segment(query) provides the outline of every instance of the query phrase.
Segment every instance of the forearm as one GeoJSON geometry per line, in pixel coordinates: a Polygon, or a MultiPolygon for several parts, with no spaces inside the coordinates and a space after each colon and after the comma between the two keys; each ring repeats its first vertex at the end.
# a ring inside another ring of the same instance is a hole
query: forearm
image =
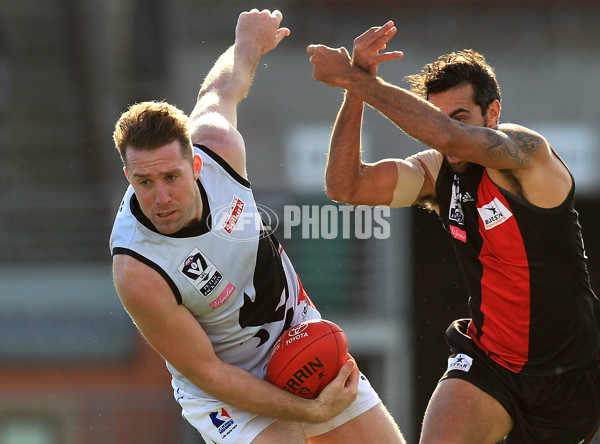
{"type": "Polygon", "coordinates": [[[305,399],[290,393],[239,368],[220,361],[220,364],[209,366],[209,372],[201,377],[189,375],[190,380],[214,397],[224,402],[241,409],[258,415],[275,417],[291,421],[312,422],[321,422],[329,418],[316,400],[305,399]]]}
{"type": "Polygon", "coordinates": [[[376,109],[389,119],[410,136],[439,151],[446,152],[457,129],[453,121],[445,114],[427,101],[406,90],[388,83],[380,78],[369,74],[362,70],[354,68],[347,75],[340,79],[339,85],[376,109]]]}
{"type": "Polygon", "coordinates": [[[361,155],[361,133],[364,105],[362,100],[350,93],[346,92],[344,100],[336,119],[331,138],[326,169],[326,189],[328,198],[339,201],[348,202],[357,186],[362,162],[361,155]]]}
{"type": "Polygon", "coordinates": [[[250,88],[255,71],[261,56],[260,50],[250,43],[242,41],[243,42],[237,42],[220,56],[206,77],[201,87],[198,97],[199,103],[204,97],[212,92],[218,94],[221,99],[227,100],[237,104],[246,97],[250,88]]]}

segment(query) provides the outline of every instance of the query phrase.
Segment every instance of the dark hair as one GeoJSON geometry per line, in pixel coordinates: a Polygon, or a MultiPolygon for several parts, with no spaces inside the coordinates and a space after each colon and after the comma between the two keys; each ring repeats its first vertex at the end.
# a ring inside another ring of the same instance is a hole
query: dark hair
{"type": "Polygon", "coordinates": [[[186,114],[176,107],[165,102],[150,101],[135,104],[129,107],[127,111],[122,114],[116,123],[113,138],[124,165],[126,165],[126,151],[128,147],[151,151],[159,148],[176,140],[180,141],[183,157],[191,161],[193,157],[193,148],[188,127],[189,120],[186,114]]]}
{"type": "Polygon", "coordinates": [[[411,83],[411,91],[428,100],[430,94],[442,92],[459,85],[467,83],[472,85],[475,93],[474,101],[482,109],[482,114],[486,113],[489,106],[495,100],[501,101],[501,92],[493,69],[486,61],[483,55],[470,49],[460,51],[441,56],[435,61],[424,66],[420,73],[408,76],[404,79],[411,83]]]}

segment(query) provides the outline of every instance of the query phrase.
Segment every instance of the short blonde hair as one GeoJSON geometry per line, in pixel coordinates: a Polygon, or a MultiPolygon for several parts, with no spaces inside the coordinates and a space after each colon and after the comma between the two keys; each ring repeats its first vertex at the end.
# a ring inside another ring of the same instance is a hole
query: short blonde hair
{"type": "Polygon", "coordinates": [[[128,147],[151,151],[177,140],[181,143],[182,151],[182,156],[192,161],[193,157],[193,148],[189,131],[189,118],[183,111],[168,103],[160,101],[150,101],[133,104],[120,117],[116,123],[113,138],[116,148],[119,152],[122,162],[126,166],[126,152],[128,147]]]}

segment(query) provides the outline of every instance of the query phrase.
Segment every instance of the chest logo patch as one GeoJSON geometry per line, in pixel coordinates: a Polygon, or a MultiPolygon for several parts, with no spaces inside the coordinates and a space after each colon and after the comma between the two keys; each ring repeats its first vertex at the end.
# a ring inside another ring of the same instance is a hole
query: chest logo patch
{"type": "Polygon", "coordinates": [[[205,299],[216,288],[223,279],[223,275],[209,259],[195,247],[178,269],[192,284],[200,293],[205,299]]]}
{"type": "Polygon", "coordinates": [[[512,217],[512,213],[506,208],[498,198],[494,198],[491,202],[482,206],[477,208],[480,216],[484,224],[485,229],[488,230],[493,228],[505,222],[512,217]]]}

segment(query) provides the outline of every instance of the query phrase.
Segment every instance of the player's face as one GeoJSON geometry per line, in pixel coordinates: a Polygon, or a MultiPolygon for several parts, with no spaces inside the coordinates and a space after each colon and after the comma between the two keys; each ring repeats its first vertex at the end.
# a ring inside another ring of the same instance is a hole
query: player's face
{"type": "MultiPolygon", "coordinates": [[[[473,88],[471,84],[463,84],[442,92],[430,94],[429,101],[440,109],[450,117],[462,123],[475,126],[486,126],[486,121],[482,113],[481,107],[475,103],[474,98],[475,97],[473,88]]],[[[474,164],[449,155],[444,155],[453,170],[458,173],[464,173],[474,164]]]]}
{"type": "Polygon", "coordinates": [[[160,233],[171,234],[200,220],[202,213],[202,204],[196,181],[198,177],[201,165],[200,157],[195,155],[193,165],[186,159],[182,157],[180,141],[174,141],[155,150],[149,151],[139,150],[129,147],[127,151],[127,165],[125,169],[126,175],[134,190],[142,211],[160,233]]]}

